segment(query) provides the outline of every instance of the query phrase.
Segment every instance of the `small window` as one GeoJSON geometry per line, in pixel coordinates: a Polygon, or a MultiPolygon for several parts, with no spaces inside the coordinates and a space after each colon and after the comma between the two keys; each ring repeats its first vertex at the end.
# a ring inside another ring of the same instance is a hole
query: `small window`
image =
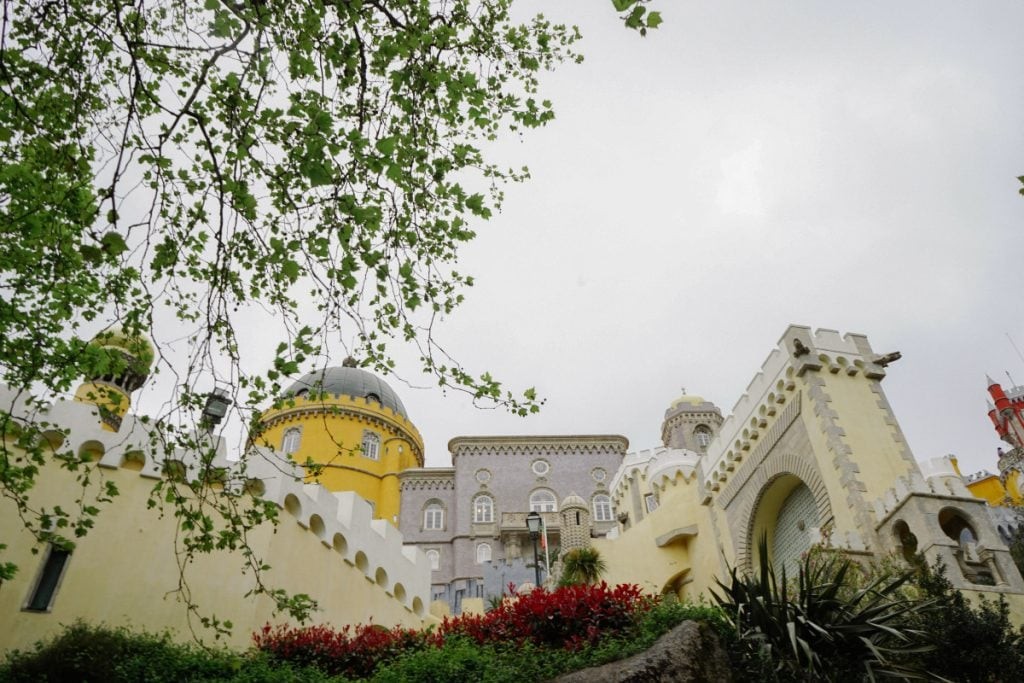
{"type": "Polygon", "coordinates": [[[531,468],[535,475],[539,476],[545,476],[550,471],[550,467],[549,463],[543,460],[537,460],[532,463],[531,468]]]}
{"type": "Polygon", "coordinates": [[[603,468],[599,467],[592,470],[592,476],[595,481],[599,483],[604,482],[607,477],[607,471],[603,468]]]}
{"type": "Polygon", "coordinates": [[[361,447],[363,456],[373,460],[379,460],[380,440],[379,435],[371,431],[364,431],[361,447]]]}
{"type": "Polygon", "coordinates": [[[70,551],[51,545],[36,583],[25,609],[29,611],[37,611],[42,612],[49,611],[53,603],[55,595],[70,556],[70,551]]]}
{"type": "Polygon", "coordinates": [[[493,501],[490,496],[483,495],[476,498],[474,504],[474,522],[479,523],[492,523],[494,518],[493,511],[493,501]]]}
{"type": "Polygon", "coordinates": [[[698,425],[694,432],[696,442],[700,448],[704,449],[710,444],[712,437],[711,430],[705,425],[698,425]]]}
{"type": "Polygon", "coordinates": [[[429,561],[431,570],[435,571],[439,570],[439,566],[440,554],[438,550],[434,549],[431,549],[426,552],[426,555],[429,561]]]}
{"type": "Polygon", "coordinates": [[[369,393],[365,396],[368,402],[374,402],[380,404],[381,400],[377,394],[373,393],[369,393]]]}
{"type": "Polygon", "coordinates": [[[491,546],[486,543],[481,543],[477,545],[476,554],[476,558],[477,564],[481,564],[491,561],[491,546]]]}
{"type": "Polygon", "coordinates": [[[434,502],[427,505],[424,511],[424,530],[442,530],[444,527],[444,508],[440,503],[434,502]]]}
{"type": "Polygon", "coordinates": [[[594,520],[598,522],[609,522],[613,520],[611,500],[609,496],[601,494],[594,497],[593,502],[593,508],[594,520]]]}
{"type": "Polygon", "coordinates": [[[557,512],[557,503],[554,494],[550,491],[542,489],[533,492],[530,496],[529,506],[530,511],[543,512],[557,512]]]}
{"type": "Polygon", "coordinates": [[[283,436],[281,449],[284,454],[289,455],[296,452],[299,448],[301,441],[301,429],[297,428],[291,428],[286,430],[283,436]]]}
{"type": "Polygon", "coordinates": [[[645,506],[648,513],[652,512],[658,508],[658,500],[654,494],[647,494],[644,498],[645,502],[645,506]]]}

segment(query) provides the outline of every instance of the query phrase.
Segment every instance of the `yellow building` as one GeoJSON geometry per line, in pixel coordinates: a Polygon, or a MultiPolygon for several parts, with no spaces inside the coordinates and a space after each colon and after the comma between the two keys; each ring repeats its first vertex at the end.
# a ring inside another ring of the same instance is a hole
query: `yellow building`
{"type": "Polygon", "coordinates": [[[352,491],[371,504],[375,517],[397,525],[400,508],[400,489],[397,475],[404,470],[424,466],[424,448],[421,436],[409,418],[397,393],[379,377],[358,367],[350,357],[341,367],[331,367],[307,374],[292,385],[277,404],[262,414],[262,432],[253,440],[259,445],[274,448],[305,467],[308,481],[319,483],[331,492],[352,491]]]}

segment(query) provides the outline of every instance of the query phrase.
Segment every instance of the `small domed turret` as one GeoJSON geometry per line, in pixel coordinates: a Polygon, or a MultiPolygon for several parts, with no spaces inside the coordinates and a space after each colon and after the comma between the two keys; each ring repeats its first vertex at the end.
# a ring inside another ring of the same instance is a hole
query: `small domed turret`
{"type": "Polygon", "coordinates": [[[89,366],[96,369],[76,391],[75,400],[96,405],[100,410],[99,415],[104,428],[109,431],[118,431],[122,421],[130,406],[130,394],[140,388],[148,378],[155,356],[154,344],[145,336],[129,334],[123,328],[116,326],[99,333],[87,344],[85,353],[89,366]]]}
{"type": "Polygon", "coordinates": [[[713,438],[718,432],[723,420],[720,410],[712,403],[699,396],[686,394],[684,389],[684,394],[672,402],[666,411],[662,429],[663,444],[670,448],[684,448],[703,454],[713,438]]]}

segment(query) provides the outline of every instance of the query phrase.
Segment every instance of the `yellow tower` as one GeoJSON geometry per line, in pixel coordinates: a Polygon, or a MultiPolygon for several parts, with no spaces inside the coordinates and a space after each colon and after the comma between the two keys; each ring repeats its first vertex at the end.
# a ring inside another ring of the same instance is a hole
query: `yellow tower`
{"type": "Polygon", "coordinates": [[[130,394],[143,385],[149,374],[155,355],[153,344],[143,336],[130,335],[120,328],[113,328],[98,334],[86,347],[90,367],[98,369],[80,385],[75,394],[75,400],[97,406],[103,429],[114,432],[119,430],[122,420],[130,406],[130,394]]]}
{"type": "Polygon", "coordinates": [[[397,526],[400,503],[398,473],[409,468],[423,467],[423,441],[417,429],[411,422],[399,397],[390,386],[377,376],[357,367],[353,359],[347,358],[342,367],[331,367],[305,375],[288,389],[279,405],[264,412],[261,419],[263,431],[255,441],[285,454],[306,468],[309,479],[332,491],[353,491],[372,504],[375,518],[384,519],[397,526]]]}

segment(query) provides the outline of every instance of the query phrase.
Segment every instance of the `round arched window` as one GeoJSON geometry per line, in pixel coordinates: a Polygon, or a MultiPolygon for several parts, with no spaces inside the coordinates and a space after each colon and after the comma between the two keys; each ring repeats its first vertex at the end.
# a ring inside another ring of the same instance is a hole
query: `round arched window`
{"type": "Polygon", "coordinates": [[[557,502],[553,493],[545,489],[541,489],[533,492],[530,496],[530,511],[543,512],[557,512],[557,502]]]}

